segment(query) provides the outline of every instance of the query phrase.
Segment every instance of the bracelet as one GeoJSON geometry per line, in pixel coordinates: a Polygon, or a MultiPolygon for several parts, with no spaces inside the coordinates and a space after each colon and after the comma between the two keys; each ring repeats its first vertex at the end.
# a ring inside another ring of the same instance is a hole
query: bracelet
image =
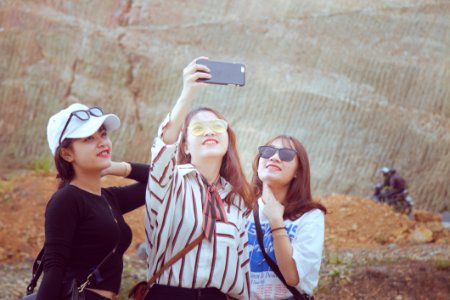
{"type": "Polygon", "coordinates": [[[279,227],[272,229],[271,228],[271,233],[273,233],[273,232],[278,230],[285,229],[286,231],[286,227],[284,225],[283,227],[279,227]]]}

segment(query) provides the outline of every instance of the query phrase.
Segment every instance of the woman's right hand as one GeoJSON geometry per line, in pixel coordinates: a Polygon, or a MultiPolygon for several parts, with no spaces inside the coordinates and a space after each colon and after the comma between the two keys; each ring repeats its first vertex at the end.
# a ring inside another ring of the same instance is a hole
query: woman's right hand
{"type": "Polygon", "coordinates": [[[206,57],[200,56],[202,57],[198,57],[192,61],[184,68],[183,73],[183,89],[181,95],[185,97],[193,98],[198,90],[199,87],[207,85],[205,83],[196,81],[199,79],[210,79],[211,77],[209,68],[203,65],[195,63],[198,59],[209,59],[206,57]]]}
{"type": "Polygon", "coordinates": [[[269,220],[271,227],[275,227],[284,226],[283,219],[284,210],[284,206],[277,200],[272,191],[270,187],[264,182],[263,189],[263,200],[265,203],[263,210],[263,212],[269,220]]]}

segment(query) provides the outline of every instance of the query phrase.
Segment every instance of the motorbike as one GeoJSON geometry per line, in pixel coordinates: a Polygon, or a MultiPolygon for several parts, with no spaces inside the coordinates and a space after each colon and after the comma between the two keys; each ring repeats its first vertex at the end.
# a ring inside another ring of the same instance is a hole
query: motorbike
{"type": "Polygon", "coordinates": [[[411,212],[414,205],[414,200],[409,194],[408,190],[406,189],[399,193],[394,194],[390,196],[386,197],[381,196],[383,188],[380,184],[375,187],[375,191],[372,198],[381,203],[386,203],[392,207],[396,212],[403,213],[409,216],[411,212]]]}

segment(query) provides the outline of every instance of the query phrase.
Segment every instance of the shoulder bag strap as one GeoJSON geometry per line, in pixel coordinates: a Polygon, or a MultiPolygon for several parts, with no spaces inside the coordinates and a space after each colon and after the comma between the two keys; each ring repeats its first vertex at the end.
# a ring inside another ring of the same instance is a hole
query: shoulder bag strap
{"type": "Polygon", "coordinates": [[[193,241],[187,245],[184,249],[179,252],[174,256],[166,263],[161,267],[161,269],[156,272],[151,278],[148,282],[148,286],[151,286],[156,280],[163,272],[177,261],[187,254],[187,253],[195,247],[203,240],[204,236],[203,232],[200,236],[199,236],[193,241]]]}
{"type": "MultiPolygon", "coordinates": [[[[40,251],[35,260],[33,264],[32,271],[32,278],[29,285],[27,287],[26,292],[28,296],[33,293],[39,279],[43,271],[44,262],[43,264],[45,248],[44,246],[40,251]]],[[[87,277],[85,281],[80,285],[79,290],[83,291],[90,283],[92,276],[97,273],[99,268],[106,263],[107,260],[116,252],[117,244],[114,248],[101,262],[87,277]]]]}
{"type": "Polygon", "coordinates": [[[108,254],[92,272],[87,275],[86,279],[78,288],[78,289],[81,293],[91,282],[92,277],[95,276],[96,280],[97,279],[101,278],[99,269],[105,264],[116,251],[118,245],[116,245],[113,249],[113,250],[108,253],[108,254]]]}
{"type": "Polygon", "coordinates": [[[97,280],[102,280],[101,278],[100,269],[110,258],[116,251],[120,241],[120,228],[118,224],[118,222],[113,212],[113,210],[110,204],[106,198],[102,197],[103,199],[106,203],[108,207],[112,217],[114,220],[119,230],[119,238],[116,244],[113,249],[109,252],[107,256],[103,258],[103,260],[96,266],[92,272],[87,275],[86,279],[78,288],[78,289],[81,293],[91,282],[91,278],[93,277],[97,280]]]}
{"type": "MultiPolygon", "coordinates": [[[[45,249],[45,245],[40,251],[35,260],[33,264],[32,271],[32,279],[30,283],[27,287],[27,295],[31,294],[34,290],[41,275],[43,270],[43,262],[45,249]]],[[[85,281],[78,288],[81,293],[88,285],[89,285],[94,274],[99,277],[99,269],[108,261],[111,256],[115,253],[119,243],[118,241],[115,246],[108,254],[96,267],[92,272],[88,274],[85,281]]],[[[116,220],[111,207],[107,200],[105,199],[111,213],[112,217],[116,220]]],[[[114,222],[117,224],[117,221],[114,222]]]]}
{"type": "Polygon", "coordinates": [[[257,236],[258,243],[261,249],[263,255],[268,264],[273,271],[286,287],[294,296],[295,299],[306,299],[297,289],[287,284],[282,274],[277,265],[268,255],[265,250],[263,242],[263,235],[260,222],[259,215],[259,206],[257,201],[253,208],[253,213],[255,224],[257,236]]]}
{"type": "Polygon", "coordinates": [[[32,278],[30,283],[27,287],[27,295],[29,295],[33,292],[42,273],[43,269],[43,265],[44,247],[40,250],[40,251],[35,260],[33,264],[32,271],[32,278]]]}
{"type": "Polygon", "coordinates": [[[138,300],[145,299],[148,292],[153,284],[162,273],[168,268],[185,255],[202,241],[205,236],[202,231],[202,234],[193,241],[187,245],[184,249],[179,252],[174,256],[166,263],[151,277],[149,281],[141,281],[134,285],[131,289],[128,294],[129,299],[133,299],[138,300]]]}
{"type": "MultiPolygon", "coordinates": [[[[32,294],[43,271],[43,261],[44,257],[45,247],[43,247],[40,251],[35,260],[33,264],[32,271],[32,278],[29,285],[28,285],[26,290],[28,295],[32,294]]],[[[117,246],[102,260],[102,261],[87,277],[85,282],[84,282],[80,285],[79,290],[82,291],[90,284],[90,281],[92,277],[103,264],[115,253],[117,246]]]]}

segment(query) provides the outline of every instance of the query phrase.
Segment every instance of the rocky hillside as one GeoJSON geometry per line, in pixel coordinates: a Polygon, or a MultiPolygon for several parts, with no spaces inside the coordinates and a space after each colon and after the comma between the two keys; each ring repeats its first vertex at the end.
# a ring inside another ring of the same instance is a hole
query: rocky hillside
{"type": "Polygon", "coordinates": [[[370,194],[379,166],[386,165],[396,167],[407,179],[418,207],[438,212],[450,208],[450,8],[449,0],[367,1],[345,0],[265,1],[263,6],[259,1],[147,1],[143,0],[95,1],[1,0],[0,5],[0,156],[4,168],[12,168],[40,159],[50,159],[45,137],[46,122],[52,113],[74,101],[100,105],[120,116],[124,126],[114,134],[115,159],[148,160],[150,145],[158,124],[169,110],[181,89],[181,70],[191,59],[204,54],[213,59],[240,61],[247,65],[247,84],[244,88],[210,87],[200,95],[198,103],[216,107],[228,117],[237,133],[243,160],[248,170],[257,146],[274,134],[290,133],[303,141],[310,155],[315,193],[370,194]]]}

